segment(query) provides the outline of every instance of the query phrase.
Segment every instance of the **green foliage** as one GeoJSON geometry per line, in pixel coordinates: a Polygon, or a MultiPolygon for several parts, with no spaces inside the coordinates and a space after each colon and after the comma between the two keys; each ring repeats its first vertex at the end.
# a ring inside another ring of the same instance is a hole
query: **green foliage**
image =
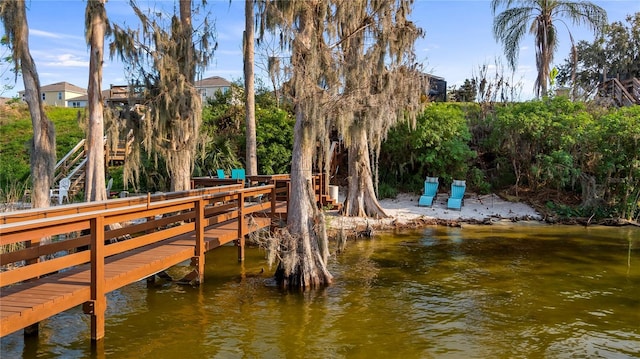
{"type": "Polygon", "coordinates": [[[388,169],[380,173],[380,182],[398,186],[404,190],[414,190],[421,189],[425,176],[431,176],[440,177],[444,182],[466,178],[470,160],[475,157],[475,153],[469,148],[468,143],[471,136],[460,104],[442,103],[433,103],[417,118],[416,129],[411,129],[405,124],[398,125],[390,131],[386,141],[382,146],[380,158],[380,168],[388,169]]]}
{"type": "Polygon", "coordinates": [[[588,149],[586,162],[588,171],[595,173],[598,183],[604,185],[604,196],[608,201],[610,205],[617,208],[621,217],[630,219],[637,215],[638,207],[638,201],[640,197],[640,106],[634,106],[617,109],[612,109],[597,119],[595,124],[588,135],[588,149]]]}
{"type": "MultiPolygon", "coordinates": [[[[233,85],[232,90],[224,94],[219,93],[215,98],[210,100],[204,110],[203,123],[201,130],[203,140],[200,146],[196,161],[196,174],[206,175],[210,171],[214,172],[218,168],[227,170],[237,167],[243,167],[242,163],[245,156],[245,116],[244,105],[236,100],[237,96],[242,90],[239,86],[233,85]]],[[[257,92],[256,105],[256,129],[258,172],[262,174],[288,173],[290,168],[291,154],[293,143],[293,131],[294,119],[291,113],[277,107],[272,95],[263,89],[257,92]]]]}
{"type": "MultiPolygon", "coordinates": [[[[515,185],[532,189],[532,193],[544,193],[546,189],[580,196],[585,175],[595,179],[598,201],[579,206],[563,205],[557,198],[549,199],[548,208],[563,216],[640,218],[640,106],[610,109],[590,107],[558,97],[535,101],[494,106],[490,116],[485,118],[486,111],[477,104],[451,103],[433,103],[417,119],[415,130],[404,124],[392,129],[382,147],[378,165],[386,170],[380,172],[379,198],[395,197],[399,191],[420,193],[425,176],[438,176],[444,184],[453,179],[466,179],[470,190],[482,193],[515,185]],[[486,168],[486,163],[474,160],[475,154],[470,145],[492,158],[492,168],[486,168]],[[474,129],[474,139],[470,134],[470,128],[474,129]]],[[[204,108],[201,144],[195,158],[196,175],[207,175],[219,168],[227,169],[242,166],[240,159],[244,154],[244,111],[242,106],[233,102],[231,91],[221,95],[204,108]]],[[[0,116],[0,195],[7,199],[19,197],[29,175],[29,143],[32,133],[28,110],[22,105],[6,107],[0,116]]],[[[256,109],[259,174],[289,173],[294,120],[290,112],[275,107],[268,94],[264,94],[256,109]]],[[[58,159],[85,137],[79,119],[82,115],[77,109],[47,107],[47,114],[56,124],[58,159]]],[[[139,191],[166,191],[169,187],[169,178],[161,158],[143,155],[139,191]]],[[[109,168],[109,175],[114,179],[113,190],[123,190],[121,168],[109,168]]]]}
{"type": "Polygon", "coordinates": [[[451,91],[450,96],[450,101],[461,102],[473,102],[476,100],[477,88],[477,84],[475,79],[465,79],[464,83],[459,88],[455,89],[455,88],[451,91]]]}
{"type": "Polygon", "coordinates": [[[497,154],[501,162],[510,164],[509,169],[516,179],[516,186],[523,185],[536,189],[549,185],[557,188],[566,186],[575,182],[580,172],[573,169],[572,163],[577,162],[575,156],[579,155],[581,148],[580,143],[584,141],[585,131],[592,125],[593,120],[583,104],[571,102],[562,96],[498,107],[489,121],[491,133],[485,144],[487,151],[497,154]]]}
{"type": "Polygon", "coordinates": [[[378,189],[378,194],[377,194],[379,199],[390,198],[395,198],[398,194],[399,192],[396,186],[391,185],[385,182],[383,182],[379,184],[378,189]]]}
{"type": "Polygon", "coordinates": [[[491,0],[491,7],[494,15],[493,32],[496,39],[501,42],[510,67],[515,71],[520,50],[520,44],[527,34],[534,34],[536,63],[538,75],[535,84],[535,91],[536,95],[546,96],[550,70],[556,48],[559,42],[558,27],[560,23],[578,25],[586,25],[593,30],[597,30],[606,25],[607,16],[605,10],[591,2],[577,1],[551,1],[523,0],[515,2],[511,0],[491,0]],[[496,12],[501,7],[506,8],[500,13],[496,12]]]}
{"type": "Polygon", "coordinates": [[[26,200],[26,196],[28,188],[25,181],[11,180],[12,181],[0,187],[0,202],[8,204],[22,201],[26,200]]]}
{"type": "Polygon", "coordinates": [[[256,119],[257,127],[256,131],[257,143],[257,153],[259,174],[268,174],[289,173],[292,155],[293,141],[293,128],[295,121],[291,114],[277,108],[265,109],[260,108],[256,110],[256,119]]]}
{"type": "Polygon", "coordinates": [[[626,24],[621,22],[614,22],[607,26],[602,36],[591,43],[583,40],[576,45],[577,62],[574,66],[573,56],[569,55],[559,69],[558,79],[561,84],[574,86],[578,95],[587,97],[595,93],[603,75],[603,69],[607,69],[607,77],[618,77],[623,80],[633,77],[640,78],[640,60],[639,56],[640,50],[640,12],[626,16],[626,24]],[[575,83],[571,84],[574,67],[576,76],[575,83]]]}
{"type": "Polygon", "coordinates": [[[486,175],[480,168],[474,167],[469,169],[468,177],[468,182],[470,187],[475,189],[480,194],[487,194],[491,193],[492,187],[490,183],[485,179],[486,175]]]}
{"type": "Polygon", "coordinates": [[[582,212],[577,209],[572,207],[568,205],[560,204],[555,203],[549,200],[546,204],[547,209],[551,210],[557,215],[561,217],[567,218],[576,217],[582,217],[582,212]]]}
{"type": "Polygon", "coordinates": [[[47,115],[54,124],[56,131],[56,147],[57,159],[61,158],[65,155],[83,139],[86,137],[83,128],[83,119],[86,115],[84,109],[57,107],[48,107],[46,110],[47,115]]]}
{"type": "Polygon", "coordinates": [[[554,150],[549,154],[539,154],[536,159],[538,165],[534,164],[531,169],[536,180],[542,186],[555,187],[558,191],[574,183],[580,173],[579,169],[574,167],[574,159],[572,155],[564,150],[554,150]]]}
{"type": "MultiPolygon", "coordinates": [[[[15,111],[7,111],[2,119],[2,126],[0,126],[0,187],[6,192],[9,187],[15,186],[15,182],[24,182],[28,179],[30,172],[30,145],[33,134],[32,126],[26,104],[20,104],[15,111]]],[[[78,123],[78,110],[71,108],[46,107],[46,115],[53,121],[56,128],[56,140],[57,158],[60,159],[84,137],[84,133],[78,123]]]]}
{"type": "Polygon", "coordinates": [[[30,120],[28,118],[19,120],[9,120],[0,127],[0,187],[7,189],[8,184],[14,181],[26,181],[30,170],[29,163],[30,143],[33,133],[30,120]]]}
{"type": "MultiPolygon", "coordinates": [[[[537,192],[547,189],[559,191],[580,193],[582,176],[593,176],[599,189],[595,196],[601,199],[603,208],[596,210],[592,208],[588,212],[600,214],[611,213],[629,219],[637,215],[640,190],[640,106],[606,110],[588,108],[582,103],[572,102],[561,96],[499,107],[488,121],[491,135],[482,145],[483,151],[493,153],[501,171],[495,176],[504,180],[507,171],[511,172],[515,186],[527,187],[537,192]]],[[[497,187],[507,183],[493,183],[497,187]]],[[[582,202],[589,202],[587,197],[582,202]]]]}

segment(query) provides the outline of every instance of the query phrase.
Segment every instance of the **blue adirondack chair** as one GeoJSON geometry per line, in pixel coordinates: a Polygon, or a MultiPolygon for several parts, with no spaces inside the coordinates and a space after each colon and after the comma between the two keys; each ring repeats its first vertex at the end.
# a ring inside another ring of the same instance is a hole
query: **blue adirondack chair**
{"type": "Polygon", "coordinates": [[[466,189],[466,182],[462,180],[454,180],[451,185],[451,194],[447,202],[447,208],[456,209],[461,210],[463,204],[463,200],[466,189]]]}
{"type": "Polygon", "coordinates": [[[424,191],[423,195],[419,198],[419,206],[424,206],[431,207],[435,198],[437,197],[438,188],[439,186],[439,181],[438,177],[427,177],[424,183],[424,191]]]}
{"type": "Polygon", "coordinates": [[[231,172],[231,178],[234,179],[240,179],[244,181],[246,179],[245,176],[245,169],[243,168],[238,168],[236,169],[232,169],[231,172]]]}
{"type": "Polygon", "coordinates": [[[217,177],[220,179],[226,178],[225,173],[223,169],[217,169],[217,177]]]}

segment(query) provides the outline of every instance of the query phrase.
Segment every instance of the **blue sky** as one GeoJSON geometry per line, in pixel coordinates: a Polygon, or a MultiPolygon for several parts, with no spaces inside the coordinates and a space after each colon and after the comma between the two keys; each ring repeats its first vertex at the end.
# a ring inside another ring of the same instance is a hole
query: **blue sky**
{"type": "MultiPolygon", "coordinates": [[[[506,64],[501,47],[492,36],[492,16],[489,0],[416,0],[412,16],[413,21],[425,31],[426,36],[417,43],[416,50],[417,56],[429,73],[446,78],[449,86],[462,84],[464,80],[477,74],[479,66],[486,64],[492,67],[495,62],[506,64]]],[[[86,2],[81,0],[27,0],[27,15],[30,31],[30,48],[37,67],[42,85],[65,81],[86,89],[88,78],[88,50],[84,37],[84,14],[86,2]]],[[[209,0],[208,7],[215,22],[218,45],[214,60],[202,77],[220,76],[232,81],[242,78],[242,63],[241,40],[244,27],[244,1],[209,0]]],[[[518,70],[514,75],[514,80],[522,82],[521,100],[532,98],[535,75],[535,60],[532,46],[533,39],[528,35],[521,44],[518,70]]],[[[607,11],[610,22],[623,20],[626,15],[640,11],[640,0],[593,1],[607,11]]],[[[136,25],[135,19],[125,0],[107,0],[107,14],[112,22],[136,25]]],[[[121,63],[105,58],[103,89],[109,88],[109,84],[126,84],[126,76],[121,63]]],[[[568,55],[570,44],[568,33],[565,28],[559,26],[560,44],[554,63],[560,65],[568,55]]],[[[580,40],[594,41],[593,34],[585,27],[572,27],[571,31],[576,42],[580,40]]],[[[173,0],[160,1],[138,0],[141,6],[157,3],[161,6],[172,8],[173,0]]],[[[19,77],[14,89],[1,95],[7,97],[13,97],[23,88],[22,81],[19,77]]],[[[7,49],[0,49],[0,54],[7,49]]],[[[255,70],[260,76],[260,69],[255,70]]]]}

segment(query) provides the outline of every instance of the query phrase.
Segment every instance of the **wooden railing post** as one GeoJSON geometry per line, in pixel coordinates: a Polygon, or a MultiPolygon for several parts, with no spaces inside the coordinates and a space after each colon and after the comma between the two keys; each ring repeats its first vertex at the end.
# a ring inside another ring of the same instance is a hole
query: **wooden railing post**
{"type": "Polygon", "coordinates": [[[244,229],[244,201],[245,195],[243,190],[238,193],[238,243],[237,241],[238,247],[238,261],[244,261],[245,255],[245,239],[244,234],[245,236],[244,229]]]}
{"type": "Polygon", "coordinates": [[[105,251],[104,240],[105,236],[104,229],[104,217],[100,216],[90,219],[91,241],[91,285],[90,292],[91,300],[85,303],[83,307],[85,313],[91,315],[91,337],[92,341],[97,341],[105,337],[105,315],[106,307],[105,284],[105,251]]]}
{"type": "Polygon", "coordinates": [[[271,190],[271,211],[270,215],[271,223],[272,227],[273,225],[274,220],[276,220],[276,209],[277,203],[276,196],[277,196],[276,191],[276,187],[275,183],[273,187],[271,190]]]}
{"type": "MultiPolygon", "coordinates": [[[[22,333],[26,336],[32,337],[37,337],[39,333],[39,321],[33,324],[24,328],[22,333]]],[[[42,239],[27,241],[26,246],[27,248],[39,246],[42,239]]],[[[39,257],[30,259],[26,261],[27,266],[28,265],[34,264],[39,262],[39,257]]],[[[40,277],[36,277],[32,279],[34,280],[38,279],[40,277]]]]}
{"type": "Polygon", "coordinates": [[[291,182],[289,179],[286,184],[286,200],[287,216],[290,211],[288,205],[289,207],[290,201],[291,186],[291,182]]]}
{"type": "Polygon", "coordinates": [[[205,261],[205,245],[204,241],[205,209],[204,211],[205,205],[203,199],[200,197],[195,203],[195,231],[196,239],[195,254],[192,260],[192,265],[196,267],[198,283],[204,283],[205,261]]]}

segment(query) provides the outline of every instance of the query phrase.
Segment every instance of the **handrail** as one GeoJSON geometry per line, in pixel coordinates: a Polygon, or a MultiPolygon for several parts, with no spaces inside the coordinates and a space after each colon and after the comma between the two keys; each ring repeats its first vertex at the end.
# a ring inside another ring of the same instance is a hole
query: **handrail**
{"type": "Polygon", "coordinates": [[[28,218],[22,221],[0,224],[0,246],[23,242],[37,246],[2,254],[0,258],[3,265],[14,262],[25,261],[25,266],[0,272],[0,283],[2,287],[35,278],[88,262],[88,256],[80,253],[74,253],[78,247],[90,244],[90,251],[97,247],[96,238],[100,238],[104,241],[114,237],[112,231],[122,235],[123,229],[109,227],[113,224],[145,219],[145,224],[132,224],[127,232],[132,238],[118,245],[106,245],[99,259],[103,261],[107,257],[157,242],[195,231],[200,231],[210,223],[206,220],[198,221],[201,228],[196,228],[194,220],[201,217],[210,219],[225,213],[227,219],[238,219],[238,237],[242,239],[244,235],[244,216],[253,213],[268,210],[275,207],[275,185],[269,185],[252,188],[236,189],[230,191],[167,199],[155,202],[148,201],[131,206],[100,209],[73,214],[63,214],[47,218],[28,218]],[[88,230],[91,232],[83,239],[67,239],[52,243],[39,245],[40,238],[47,236],[66,236],[70,233],[81,233],[88,230]],[[59,252],[67,251],[70,253],[45,262],[30,263],[40,256],[59,252]],[[265,202],[250,202],[243,199],[263,195],[271,198],[265,202]],[[202,213],[195,213],[198,208],[202,213]]]}
{"type": "Polygon", "coordinates": [[[86,141],[87,140],[83,139],[70,151],[59,161],[55,168],[54,183],[58,183],[61,178],[66,177],[70,177],[69,171],[77,170],[78,166],[77,164],[86,158],[85,149],[85,145],[86,141]]]}
{"type": "Polygon", "coordinates": [[[627,81],[628,85],[627,91],[635,98],[636,102],[636,104],[640,104],[640,81],[639,79],[635,77],[627,81]]]}
{"type": "Polygon", "coordinates": [[[612,97],[617,104],[621,106],[626,106],[631,105],[637,103],[636,98],[630,94],[626,87],[616,78],[612,78],[605,81],[602,85],[607,95],[612,97]]]}
{"type": "Polygon", "coordinates": [[[84,148],[84,144],[86,141],[86,139],[81,139],[78,144],[72,149],[56,164],[55,169],[57,170],[59,166],[63,163],[76,152],[77,152],[80,147],[84,148]]]}
{"type": "Polygon", "coordinates": [[[127,197],[102,201],[88,202],[66,205],[44,208],[37,208],[0,213],[0,224],[30,220],[48,218],[73,214],[104,210],[114,208],[133,206],[137,204],[156,202],[171,199],[185,197],[202,196],[214,193],[228,192],[242,188],[242,184],[229,185],[176,192],[151,194],[141,196],[127,197]]]}
{"type": "Polygon", "coordinates": [[[74,168],[68,175],[67,177],[72,177],[77,173],[78,173],[80,169],[81,169],[86,165],[87,159],[85,156],[82,161],[76,166],[74,168]]]}
{"type": "MultiPolygon", "coordinates": [[[[85,145],[86,143],[86,139],[82,139],[60,160],[56,164],[54,174],[54,183],[57,183],[61,178],[66,177],[72,178],[82,171],[87,162],[85,145]]],[[[130,151],[129,149],[131,144],[134,140],[133,132],[129,131],[127,135],[123,150],[125,158],[130,151]]],[[[76,187],[81,180],[82,175],[76,177],[76,179],[72,185],[72,188],[76,187]]],[[[105,160],[108,164],[110,154],[109,151],[105,151],[105,160]]],[[[105,145],[107,140],[107,136],[104,136],[105,145]]],[[[119,145],[115,152],[118,153],[119,145]]]]}

